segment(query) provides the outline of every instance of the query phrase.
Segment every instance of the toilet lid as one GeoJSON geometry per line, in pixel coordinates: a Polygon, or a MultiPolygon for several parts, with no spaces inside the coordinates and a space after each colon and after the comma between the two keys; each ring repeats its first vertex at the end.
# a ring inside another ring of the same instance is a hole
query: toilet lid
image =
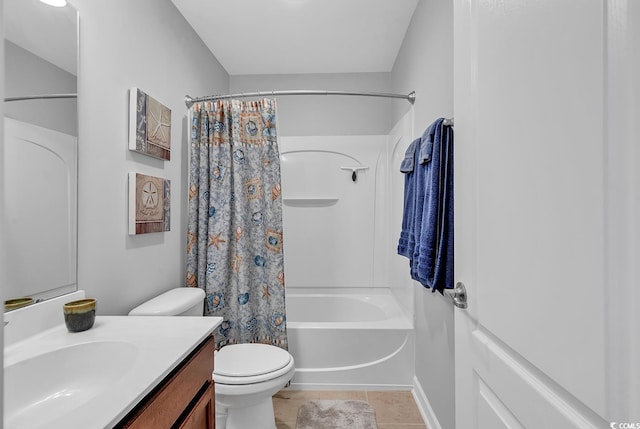
{"type": "Polygon", "coordinates": [[[260,344],[241,344],[226,346],[216,353],[213,376],[215,382],[219,384],[240,385],[259,383],[274,379],[288,373],[293,370],[293,359],[287,351],[275,346],[260,344]]]}

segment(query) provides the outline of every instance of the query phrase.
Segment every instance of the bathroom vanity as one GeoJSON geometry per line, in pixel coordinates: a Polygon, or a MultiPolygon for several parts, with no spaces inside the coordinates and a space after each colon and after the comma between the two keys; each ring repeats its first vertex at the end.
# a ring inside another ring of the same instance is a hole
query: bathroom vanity
{"type": "Polygon", "coordinates": [[[80,291],[5,314],[4,387],[4,429],[65,427],[124,428],[158,427],[205,428],[213,427],[214,402],[212,375],[214,359],[212,333],[221,322],[221,318],[208,317],[116,316],[97,316],[93,327],[85,332],[68,333],[62,314],[62,302],[85,297],[80,291]]]}
{"type": "Polygon", "coordinates": [[[214,350],[214,341],[212,335],[202,343],[170,374],[115,427],[133,429],[156,428],[213,429],[215,425],[215,407],[214,384],[212,378],[214,362],[213,356],[214,350]]]}

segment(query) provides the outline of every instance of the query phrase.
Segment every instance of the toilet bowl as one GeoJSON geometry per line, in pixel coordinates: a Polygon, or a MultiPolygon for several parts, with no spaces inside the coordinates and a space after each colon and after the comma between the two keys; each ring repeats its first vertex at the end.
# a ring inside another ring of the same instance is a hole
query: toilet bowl
{"type": "MultiPolygon", "coordinates": [[[[272,400],[273,395],[289,383],[295,372],[293,357],[285,350],[275,346],[263,344],[239,344],[222,347],[214,356],[214,369],[213,378],[215,386],[216,418],[216,429],[276,429],[272,400]]],[[[144,303],[130,311],[130,316],[203,316],[205,293],[200,288],[180,287],[168,291],[144,303]]]]}
{"type": "MultiPolygon", "coordinates": [[[[272,400],[272,396],[285,386],[292,378],[295,371],[293,358],[287,351],[274,346],[262,344],[238,344],[223,347],[216,354],[213,377],[215,385],[216,406],[217,414],[222,415],[226,414],[226,429],[276,429],[272,400]]],[[[223,425],[222,419],[217,419],[223,425]]]]}

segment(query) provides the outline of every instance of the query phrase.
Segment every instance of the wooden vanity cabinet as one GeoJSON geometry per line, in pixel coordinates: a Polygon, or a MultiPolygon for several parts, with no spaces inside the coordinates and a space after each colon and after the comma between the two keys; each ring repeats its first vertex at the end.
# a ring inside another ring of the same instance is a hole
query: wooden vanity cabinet
{"type": "Polygon", "coordinates": [[[215,405],[214,384],[212,379],[214,360],[214,341],[212,335],[204,341],[172,372],[129,413],[115,428],[122,429],[159,429],[166,428],[195,429],[213,429],[215,425],[215,405]]]}

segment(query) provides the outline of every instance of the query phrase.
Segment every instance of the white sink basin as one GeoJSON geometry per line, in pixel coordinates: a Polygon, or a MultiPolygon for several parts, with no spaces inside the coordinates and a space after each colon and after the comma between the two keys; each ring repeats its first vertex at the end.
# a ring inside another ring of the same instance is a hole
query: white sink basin
{"type": "Polygon", "coordinates": [[[84,291],[79,291],[5,314],[4,341],[4,414],[0,409],[0,416],[4,421],[4,429],[76,429],[112,429],[203,341],[223,322],[220,317],[110,316],[97,316],[93,328],[79,333],[68,333],[60,310],[65,302],[85,298],[84,291]]]}
{"type": "MultiPolygon", "coordinates": [[[[63,347],[16,362],[4,368],[4,429],[49,427],[48,423],[72,412],[101,393],[118,380],[127,375],[138,355],[138,347],[132,343],[121,341],[93,341],[63,347]]],[[[89,420],[86,427],[93,427],[89,420]]]]}

